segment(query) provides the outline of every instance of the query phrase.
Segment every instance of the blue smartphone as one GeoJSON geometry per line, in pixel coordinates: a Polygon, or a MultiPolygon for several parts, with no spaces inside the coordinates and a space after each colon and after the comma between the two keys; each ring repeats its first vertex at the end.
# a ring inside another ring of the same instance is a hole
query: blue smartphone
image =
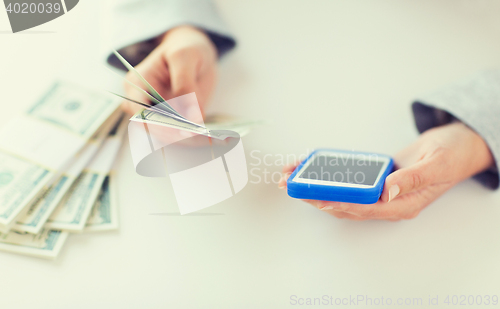
{"type": "Polygon", "coordinates": [[[377,202],[381,195],[386,177],[393,171],[394,166],[393,159],[389,156],[381,154],[329,149],[317,149],[310,154],[294,171],[288,179],[287,184],[287,189],[288,195],[294,198],[344,202],[362,204],[372,204],[377,202]]]}

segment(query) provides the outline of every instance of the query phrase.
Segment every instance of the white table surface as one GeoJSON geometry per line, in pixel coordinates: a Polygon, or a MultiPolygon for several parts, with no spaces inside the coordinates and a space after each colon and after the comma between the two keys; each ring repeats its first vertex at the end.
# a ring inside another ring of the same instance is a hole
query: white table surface
{"type": "MultiPolygon", "coordinates": [[[[441,308],[446,295],[500,295],[500,193],[488,190],[471,180],[461,183],[432,204],[414,220],[398,222],[353,222],[337,219],[289,197],[268,176],[273,175],[276,182],[281,168],[280,157],[303,155],[319,146],[372,151],[392,154],[417,138],[409,105],[414,97],[481,70],[498,66],[500,62],[499,5],[491,1],[241,1],[219,0],[219,8],[239,41],[238,48],[224,59],[220,66],[220,79],[210,110],[272,121],[269,125],[256,129],[243,140],[251,173],[250,182],[242,192],[224,202],[193,215],[179,216],[170,183],[165,179],[144,178],[134,173],[128,143],[120,152],[117,169],[120,210],[120,230],[115,232],[71,235],[58,258],[52,261],[0,252],[0,308],[267,308],[312,307],[292,305],[291,297],[310,298],[328,296],[347,298],[360,294],[373,298],[423,298],[424,306],[394,306],[400,308],[425,308],[429,297],[438,295],[441,308]],[[268,164],[257,162],[266,156],[268,164]]],[[[117,88],[120,82],[114,75],[104,75],[99,59],[100,33],[106,22],[99,18],[99,1],[82,1],[67,15],[24,33],[11,34],[6,12],[0,9],[0,106],[4,121],[23,112],[57,78],[69,79],[79,83],[109,89],[117,88]]],[[[360,304],[344,308],[364,307],[360,304]]]]}

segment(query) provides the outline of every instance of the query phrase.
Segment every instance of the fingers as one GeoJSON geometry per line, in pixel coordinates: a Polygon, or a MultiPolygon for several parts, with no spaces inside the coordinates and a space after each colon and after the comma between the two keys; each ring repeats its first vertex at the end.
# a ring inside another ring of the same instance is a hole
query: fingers
{"type": "MultiPolygon", "coordinates": [[[[371,220],[381,220],[398,221],[402,219],[411,219],[416,217],[422,208],[421,206],[422,202],[419,198],[418,194],[410,194],[403,198],[387,203],[380,200],[374,204],[355,204],[338,202],[315,200],[303,200],[318,209],[326,212],[338,218],[358,221],[371,220]]],[[[282,189],[286,188],[286,183],[291,173],[288,173],[283,176],[278,185],[282,189]]]]}
{"type": "Polygon", "coordinates": [[[301,160],[299,160],[294,163],[284,166],[282,172],[283,170],[283,175],[278,184],[278,186],[280,189],[284,189],[286,187],[287,181],[289,177],[300,163],[303,161],[301,160]]]}
{"type": "Polygon", "coordinates": [[[354,215],[337,211],[333,210],[326,210],[324,211],[334,216],[339,219],[346,219],[354,221],[364,221],[369,219],[364,218],[354,215]]]}
{"type": "Polygon", "coordinates": [[[283,175],[278,183],[278,187],[281,189],[285,189],[287,185],[287,181],[289,177],[291,174],[291,172],[288,172],[283,175]]]}
{"type": "Polygon", "coordinates": [[[318,200],[302,200],[310,204],[316,208],[320,210],[332,210],[339,207],[341,203],[339,202],[324,201],[318,200]]]}
{"type": "MultiPolygon", "coordinates": [[[[136,66],[136,70],[157,90],[164,96],[165,92],[163,85],[168,84],[168,78],[169,80],[168,71],[166,65],[162,59],[162,54],[160,50],[156,49],[139,64],[136,66]]],[[[142,91],[133,86],[134,84],[141,89],[148,91],[147,87],[144,84],[133,72],[128,72],[125,77],[126,81],[124,83],[125,96],[136,101],[141,102],[146,104],[152,100],[142,91]]],[[[124,111],[130,114],[134,114],[143,108],[138,105],[125,100],[122,105],[124,111]]]]}
{"type": "Polygon", "coordinates": [[[180,96],[189,93],[194,92],[196,88],[197,74],[197,70],[199,62],[199,55],[193,50],[185,50],[169,55],[167,60],[170,74],[172,92],[174,97],[180,96]]]}
{"type": "Polygon", "coordinates": [[[284,174],[291,173],[295,170],[298,165],[303,161],[301,160],[299,160],[291,164],[289,164],[283,167],[283,170],[282,170],[284,174]]]}
{"type": "Polygon", "coordinates": [[[410,194],[402,198],[392,201],[391,203],[387,203],[380,200],[374,204],[361,204],[341,203],[333,204],[331,210],[339,212],[343,212],[361,217],[367,220],[371,219],[396,221],[402,219],[411,219],[417,216],[423,208],[424,200],[417,194],[410,194]]]}
{"type": "Polygon", "coordinates": [[[378,203],[366,205],[364,204],[338,203],[334,203],[330,205],[329,209],[333,211],[342,212],[368,219],[384,219],[392,217],[395,215],[394,210],[383,206],[383,204],[379,201],[378,203]]]}
{"type": "Polygon", "coordinates": [[[196,49],[186,49],[175,53],[166,55],[170,74],[170,80],[172,95],[174,97],[178,97],[190,93],[195,92],[198,100],[197,102],[182,102],[181,106],[176,106],[172,105],[181,115],[194,122],[199,123],[203,122],[203,111],[202,107],[204,103],[203,94],[198,91],[198,81],[199,65],[202,61],[202,56],[196,49]]]}
{"type": "Polygon", "coordinates": [[[357,221],[362,221],[367,220],[370,218],[365,218],[358,215],[354,213],[350,213],[343,211],[334,210],[334,207],[335,208],[341,205],[343,203],[337,202],[324,201],[314,200],[303,200],[318,209],[326,212],[340,219],[347,219],[357,221]]]}
{"type": "Polygon", "coordinates": [[[438,164],[434,164],[434,160],[426,159],[427,160],[420,161],[409,167],[400,169],[392,173],[386,178],[383,191],[381,197],[382,201],[387,202],[391,202],[396,198],[405,194],[419,190],[428,186],[434,182],[440,172],[441,168],[438,164]]]}

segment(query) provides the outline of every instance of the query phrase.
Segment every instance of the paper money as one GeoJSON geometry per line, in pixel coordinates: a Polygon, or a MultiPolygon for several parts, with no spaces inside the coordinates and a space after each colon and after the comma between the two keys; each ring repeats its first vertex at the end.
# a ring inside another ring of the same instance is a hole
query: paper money
{"type": "Polygon", "coordinates": [[[121,111],[111,116],[106,123],[95,135],[73,161],[68,170],[64,172],[54,184],[43,191],[37,199],[29,206],[26,214],[18,219],[16,223],[12,226],[14,230],[36,234],[40,231],[43,226],[56,207],[61,201],[63,197],[70,188],[85,167],[96,153],[106,137],[120,122],[123,116],[121,111]]]}
{"type": "Polygon", "coordinates": [[[184,118],[168,104],[164,98],[156,91],[138,71],[130,64],[115,50],[113,50],[115,55],[124,66],[138,78],[145,87],[147,87],[148,91],[145,91],[149,97],[152,97],[156,102],[161,104],[171,113],[179,117],[184,118]]]}
{"type": "Polygon", "coordinates": [[[248,134],[254,127],[265,124],[265,121],[259,120],[248,120],[240,119],[228,115],[218,114],[207,116],[205,123],[206,127],[211,131],[218,130],[227,130],[236,132],[242,137],[248,134]]]}
{"type": "Polygon", "coordinates": [[[15,222],[15,219],[22,215],[22,211],[24,207],[37,197],[37,194],[49,180],[53,177],[54,173],[41,166],[5,153],[0,152],[0,230],[6,233],[15,222]]]}
{"type": "Polygon", "coordinates": [[[82,232],[103,184],[111,168],[120,147],[127,128],[128,121],[124,119],[117,128],[110,133],[96,155],[74,183],[50,217],[45,225],[46,228],[59,229],[72,232],[82,232]]]}
{"type": "Polygon", "coordinates": [[[0,230],[7,231],[28,210],[27,206],[40,194],[42,189],[46,188],[59,179],[60,173],[67,168],[70,162],[84,146],[88,140],[111,114],[118,108],[118,103],[106,96],[66,83],[56,83],[44,97],[38,102],[24,115],[5,124],[0,132],[0,179],[0,202],[0,230]]]}
{"type": "Polygon", "coordinates": [[[0,233],[0,250],[26,255],[34,256],[44,258],[53,259],[57,256],[69,233],[55,230],[44,229],[38,234],[34,235],[34,234],[12,231],[8,233],[0,233]]]}
{"type": "Polygon", "coordinates": [[[99,193],[100,188],[106,176],[96,172],[84,171],[80,175],[63,198],[59,205],[49,218],[45,226],[47,228],[58,229],[62,229],[73,232],[81,232],[90,212],[91,208],[99,193]]]}
{"type": "Polygon", "coordinates": [[[43,120],[70,131],[82,137],[87,140],[94,134],[101,125],[116,109],[117,105],[109,97],[97,92],[68,83],[59,82],[54,84],[45,96],[31,108],[28,110],[27,114],[32,117],[43,120]]]}
{"type": "Polygon", "coordinates": [[[16,223],[12,227],[12,229],[22,232],[28,232],[36,235],[41,229],[48,218],[50,214],[74,181],[67,176],[61,176],[58,181],[43,192],[29,207],[27,213],[18,219],[16,223]]]}
{"type": "MultiPolygon", "coordinates": [[[[205,126],[208,130],[187,124],[170,117],[148,110],[141,110],[129,119],[132,121],[158,125],[191,132],[207,136],[218,138],[221,136],[215,132],[220,131],[232,131],[237,133],[241,136],[247,135],[251,128],[262,123],[261,121],[244,121],[231,119],[221,116],[212,116],[212,120],[208,116],[205,126]]],[[[224,138],[228,136],[222,136],[224,138]]]]}
{"type": "Polygon", "coordinates": [[[65,83],[57,83],[42,100],[33,106],[25,115],[12,120],[5,125],[0,132],[0,149],[57,171],[61,170],[79,151],[118,107],[118,102],[114,101],[103,95],[65,83]]]}
{"type": "Polygon", "coordinates": [[[114,176],[110,174],[104,181],[100,191],[99,196],[94,205],[88,219],[84,230],[85,232],[114,230],[118,229],[118,221],[117,198],[115,189],[114,176]]]}

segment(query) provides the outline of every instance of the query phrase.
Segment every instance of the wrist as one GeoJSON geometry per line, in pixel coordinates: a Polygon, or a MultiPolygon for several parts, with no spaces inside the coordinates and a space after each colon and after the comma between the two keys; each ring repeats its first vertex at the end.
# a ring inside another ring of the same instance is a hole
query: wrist
{"type": "Polygon", "coordinates": [[[489,147],[485,140],[475,131],[468,126],[461,122],[457,122],[449,125],[454,127],[461,132],[462,137],[461,139],[464,143],[464,147],[465,147],[462,151],[470,153],[470,155],[467,160],[469,161],[469,166],[467,178],[474,175],[482,172],[490,168],[494,165],[494,159],[489,147]]]}
{"type": "Polygon", "coordinates": [[[159,37],[160,42],[158,48],[170,55],[177,53],[184,53],[189,50],[194,51],[203,57],[208,62],[216,62],[217,58],[217,49],[215,45],[206,33],[202,30],[192,26],[186,25],[176,27],[168,31],[163,35],[159,37]]]}
{"type": "Polygon", "coordinates": [[[203,41],[211,43],[209,36],[202,30],[196,27],[189,25],[183,25],[172,28],[159,37],[160,44],[167,42],[172,39],[181,38],[192,37],[196,37],[198,41],[203,41]]]}

